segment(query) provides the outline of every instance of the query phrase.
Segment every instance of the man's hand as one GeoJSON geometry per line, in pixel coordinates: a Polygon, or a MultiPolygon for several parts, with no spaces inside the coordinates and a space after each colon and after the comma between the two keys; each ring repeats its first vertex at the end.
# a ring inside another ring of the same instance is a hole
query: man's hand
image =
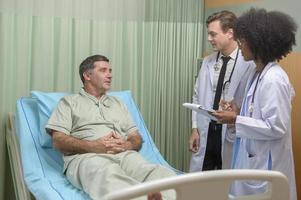
{"type": "Polygon", "coordinates": [[[118,134],[111,132],[109,137],[106,136],[105,140],[104,138],[104,144],[106,148],[106,153],[111,154],[115,154],[126,151],[127,150],[126,146],[126,142],[128,142],[118,134]]]}
{"type": "Polygon", "coordinates": [[[196,153],[198,151],[200,143],[200,135],[197,128],[194,128],[193,127],[192,132],[189,142],[189,150],[194,153],[196,153]]]}
{"type": "Polygon", "coordinates": [[[92,152],[97,153],[108,153],[111,142],[112,144],[114,139],[113,134],[115,133],[111,132],[105,136],[102,137],[98,139],[91,141],[89,142],[92,143],[91,148],[90,148],[92,152]]]}
{"type": "Polygon", "coordinates": [[[134,150],[138,151],[141,147],[141,137],[137,131],[136,131],[129,133],[127,139],[124,138],[120,135],[116,133],[112,132],[103,138],[103,141],[99,141],[105,146],[105,153],[114,154],[120,153],[125,151],[128,150],[134,150]]]}

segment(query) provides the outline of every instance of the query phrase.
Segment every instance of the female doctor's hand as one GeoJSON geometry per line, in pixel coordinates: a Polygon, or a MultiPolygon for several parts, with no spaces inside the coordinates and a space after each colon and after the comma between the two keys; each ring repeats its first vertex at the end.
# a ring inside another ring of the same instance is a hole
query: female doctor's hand
{"type": "Polygon", "coordinates": [[[240,111],[240,109],[239,108],[233,100],[229,102],[224,100],[221,100],[219,104],[220,108],[224,111],[233,111],[237,113],[238,115],[240,111]]]}
{"type": "Polygon", "coordinates": [[[220,122],[224,124],[235,124],[236,120],[237,114],[235,111],[223,110],[218,110],[216,111],[211,113],[211,115],[215,116],[218,120],[220,122]]]}

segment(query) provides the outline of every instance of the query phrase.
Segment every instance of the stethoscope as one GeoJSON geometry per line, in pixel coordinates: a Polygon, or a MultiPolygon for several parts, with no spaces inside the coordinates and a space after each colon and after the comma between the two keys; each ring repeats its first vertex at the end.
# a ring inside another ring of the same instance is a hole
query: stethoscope
{"type": "MultiPolygon", "coordinates": [[[[225,100],[225,96],[224,92],[227,85],[227,87],[230,85],[233,73],[237,62],[239,51],[239,49],[237,49],[237,51],[234,63],[230,76],[228,80],[224,82],[222,89],[223,93],[223,97],[225,100]]],[[[217,71],[218,69],[218,62],[220,54],[220,50],[217,54],[216,61],[215,60],[214,70],[217,71]]]]}
{"type": "MultiPolygon", "coordinates": [[[[252,117],[254,109],[254,101],[256,92],[260,77],[262,73],[263,69],[259,72],[259,73],[257,78],[255,86],[253,92],[251,102],[248,108],[248,111],[250,115],[250,117],[252,117]]],[[[255,78],[256,77],[254,77],[252,82],[251,83],[250,87],[248,88],[250,88],[255,78]]],[[[255,75],[257,74],[256,72],[255,75]]]]}

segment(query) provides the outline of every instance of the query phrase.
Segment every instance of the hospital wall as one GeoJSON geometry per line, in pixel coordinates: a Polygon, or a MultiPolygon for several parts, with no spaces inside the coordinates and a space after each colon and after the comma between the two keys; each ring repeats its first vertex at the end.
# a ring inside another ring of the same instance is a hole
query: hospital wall
{"type": "MultiPolygon", "coordinates": [[[[295,166],[296,177],[298,194],[300,199],[301,193],[301,129],[301,125],[300,121],[301,117],[301,81],[300,77],[301,71],[301,23],[300,0],[288,0],[284,1],[280,0],[205,0],[205,15],[204,20],[211,14],[217,11],[224,10],[230,10],[239,15],[252,7],[259,8],[264,8],[268,10],[277,10],[282,11],[292,16],[295,20],[299,28],[296,36],[297,44],[291,53],[287,57],[280,61],[280,65],[284,68],[288,75],[295,89],[296,95],[293,101],[292,122],[292,127],[293,147],[295,166]]],[[[204,54],[208,54],[211,50],[210,45],[206,40],[207,35],[204,32],[203,44],[205,44],[203,49],[204,54]]]]}

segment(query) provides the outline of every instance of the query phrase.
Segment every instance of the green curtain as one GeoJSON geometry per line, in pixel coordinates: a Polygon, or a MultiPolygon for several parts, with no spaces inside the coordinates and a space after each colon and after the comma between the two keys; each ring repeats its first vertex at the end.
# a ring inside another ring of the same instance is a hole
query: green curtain
{"type": "MultiPolygon", "coordinates": [[[[22,96],[28,96],[31,90],[78,92],[81,85],[78,73],[78,65],[86,57],[93,54],[103,54],[110,58],[113,71],[113,90],[131,90],[154,140],[160,151],[170,164],[181,170],[187,170],[190,157],[187,145],[191,127],[190,112],[182,107],[182,103],[191,101],[194,79],[197,72],[197,59],[201,54],[201,46],[203,34],[203,1],[198,0],[38,0],[0,0],[0,103],[1,126],[0,143],[0,157],[1,161],[6,161],[4,127],[8,112],[14,112],[16,100],[22,96]]],[[[5,162],[1,162],[0,167],[0,199],[4,199],[5,171],[5,162]]]]}

